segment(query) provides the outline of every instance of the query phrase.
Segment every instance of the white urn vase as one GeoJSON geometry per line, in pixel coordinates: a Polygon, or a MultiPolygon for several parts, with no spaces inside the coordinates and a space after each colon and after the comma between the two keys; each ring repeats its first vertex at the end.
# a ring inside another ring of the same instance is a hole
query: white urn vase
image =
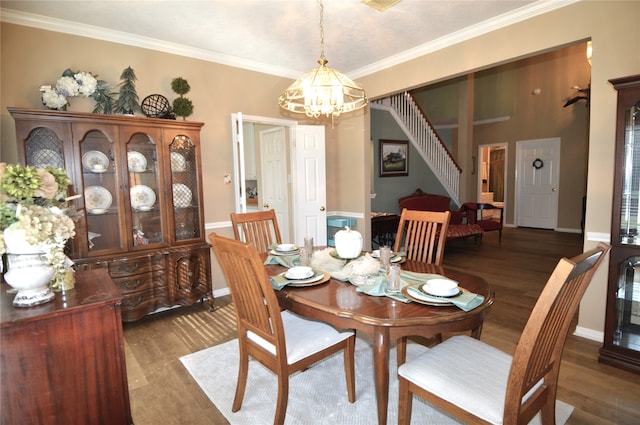
{"type": "Polygon", "coordinates": [[[13,302],[15,307],[29,307],[45,303],[54,299],[55,295],[49,285],[55,271],[47,265],[43,250],[37,245],[29,244],[25,239],[24,230],[8,228],[3,232],[7,255],[7,270],[4,276],[5,281],[13,288],[18,290],[13,302]]]}
{"type": "Polygon", "coordinates": [[[362,251],[363,243],[362,237],[360,233],[345,226],[345,229],[335,233],[335,243],[337,255],[341,258],[347,259],[351,259],[359,257],[362,251]]]}

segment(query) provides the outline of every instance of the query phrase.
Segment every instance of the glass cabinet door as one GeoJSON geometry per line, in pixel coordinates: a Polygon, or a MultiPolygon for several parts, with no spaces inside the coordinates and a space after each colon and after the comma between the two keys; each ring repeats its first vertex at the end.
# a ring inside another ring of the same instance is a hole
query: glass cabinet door
{"type": "Polygon", "coordinates": [[[640,245],[640,223],[639,219],[640,207],[640,98],[638,101],[625,111],[624,146],[622,180],[620,228],[620,239],[618,242],[622,244],[640,245]]]}
{"type": "Polygon", "coordinates": [[[201,219],[200,214],[197,160],[196,146],[193,141],[188,135],[181,134],[175,136],[169,146],[173,203],[174,237],[176,241],[200,238],[200,227],[201,219]]]}
{"type": "Polygon", "coordinates": [[[115,147],[112,140],[113,135],[109,133],[110,128],[101,129],[79,126],[74,129],[74,133],[79,133],[81,138],[79,142],[81,158],[81,173],[84,192],[84,200],[86,227],[86,238],[82,238],[87,244],[81,249],[91,255],[100,255],[110,251],[117,251],[124,248],[122,229],[122,219],[119,213],[119,209],[122,198],[119,194],[119,181],[114,160],[115,156],[115,147]]]}
{"type": "Polygon", "coordinates": [[[148,134],[138,132],[126,137],[126,153],[128,176],[129,198],[131,208],[129,224],[133,247],[164,243],[165,238],[162,208],[161,171],[159,167],[158,148],[157,141],[160,137],[153,132],[148,134]]]}

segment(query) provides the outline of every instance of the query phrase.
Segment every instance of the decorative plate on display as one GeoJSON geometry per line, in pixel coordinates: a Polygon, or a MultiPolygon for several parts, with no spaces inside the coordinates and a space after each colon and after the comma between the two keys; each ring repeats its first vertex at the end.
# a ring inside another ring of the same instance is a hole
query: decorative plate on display
{"type": "Polygon", "coordinates": [[[85,206],[89,212],[96,213],[104,213],[111,206],[112,202],[112,196],[108,189],[104,187],[100,186],[90,186],[85,189],[84,194],[85,202],[85,206]]]}
{"type": "Polygon", "coordinates": [[[97,172],[104,172],[108,168],[109,164],[109,159],[104,153],[95,150],[91,150],[82,155],[82,163],[85,168],[92,171],[97,172]]]}
{"type": "Polygon", "coordinates": [[[173,197],[173,202],[175,207],[184,208],[189,207],[191,203],[192,197],[192,193],[190,189],[184,184],[177,183],[172,185],[173,197]]]}
{"type": "Polygon", "coordinates": [[[177,172],[181,172],[186,170],[186,161],[184,157],[184,156],[177,152],[171,152],[170,157],[171,163],[171,167],[172,171],[177,172]]]}
{"type": "Polygon", "coordinates": [[[149,210],[155,204],[156,198],[155,192],[149,186],[143,185],[137,185],[130,188],[130,194],[131,204],[132,208],[142,210],[149,210]]]}
{"type": "Polygon", "coordinates": [[[56,152],[52,150],[46,149],[42,149],[34,152],[32,159],[33,163],[32,165],[37,168],[44,168],[48,166],[59,168],[64,168],[64,162],[62,157],[56,152]]]}
{"type": "Polygon", "coordinates": [[[144,155],[139,152],[133,151],[127,152],[128,165],[129,171],[137,172],[141,172],[146,170],[147,165],[147,161],[144,155]]]}

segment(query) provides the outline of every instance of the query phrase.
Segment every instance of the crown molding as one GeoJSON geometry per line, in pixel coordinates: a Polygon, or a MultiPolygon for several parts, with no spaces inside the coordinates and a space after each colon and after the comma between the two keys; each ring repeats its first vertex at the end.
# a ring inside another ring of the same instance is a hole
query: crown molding
{"type": "MultiPolygon", "coordinates": [[[[79,36],[153,50],[202,60],[282,77],[296,79],[304,72],[280,67],[205,50],[119,31],[110,30],[90,25],[53,18],[40,15],[0,8],[0,21],[8,23],[79,36]]],[[[539,0],[516,10],[495,17],[440,38],[373,63],[364,67],[346,72],[353,79],[357,79],[445,48],[461,42],[566,6],[584,0],[539,0]]]]}
{"type": "Polygon", "coordinates": [[[354,80],[434,52],[493,31],[549,12],[584,0],[540,0],[518,9],[465,28],[419,46],[399,53],[361,68],[346,72],[354,80]]]}
{"type": "Polygon", "coordinates": [[[0,21],[8,23],[79,36],[126,45],[148,49],[206,61],[254,71],[293,79],[298,78],[301,72],[232,56],[151,38],[114,30],[110,30],[94,26],[40,15],[0,8],[0,21]]]}

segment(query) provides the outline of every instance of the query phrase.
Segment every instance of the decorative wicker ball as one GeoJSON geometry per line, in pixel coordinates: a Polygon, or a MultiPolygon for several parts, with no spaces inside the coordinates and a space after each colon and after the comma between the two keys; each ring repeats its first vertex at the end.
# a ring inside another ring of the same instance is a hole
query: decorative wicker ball
{"type": "Polygon", "coordinates": [[[167,117],[171,109],[169,100],[165,97],[159,94],[152,94],[143,99],[141,106],[142,111],[147,117],[158,118],[162,118],[167,117]]]}

